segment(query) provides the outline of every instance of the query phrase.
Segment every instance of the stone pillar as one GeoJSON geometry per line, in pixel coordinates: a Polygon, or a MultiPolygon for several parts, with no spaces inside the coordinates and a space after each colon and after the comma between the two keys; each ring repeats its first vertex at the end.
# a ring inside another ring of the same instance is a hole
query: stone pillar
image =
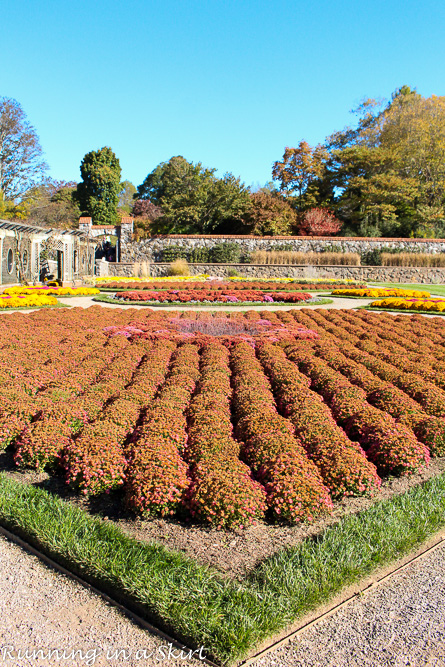
{"type": "Polygon", "coordinates": [[[123,217],[121,220],[121,224],[117,226],[117,230],[118,240],[116,261],[119,262],[126,261],[126,246],[133,241],[134,221],[132,217],[123,217]]]}
{"type": "Polygon", "coordinates": [[[99,259],[101,260],[96,260],[96,275],[101,277],[110,275],[109,274],[109,262],[104,259],[99,259]]]}

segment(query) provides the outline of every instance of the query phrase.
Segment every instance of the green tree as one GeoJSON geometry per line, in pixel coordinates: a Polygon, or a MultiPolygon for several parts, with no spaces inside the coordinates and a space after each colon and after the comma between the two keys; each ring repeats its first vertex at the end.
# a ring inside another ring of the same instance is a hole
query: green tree
{"type": "Polygon", "coordinates": [[[137,190],[133,183],[128,180],[124,180],[121,184],[121,190],[119,194],[118,207],[119,211],[127,215],[130,215],[135,201],[135,197],[137,190]]]}
{"type": "Polygon", "coordinates": [[[117,209],[119,200],[119,195],[122,190],[120,181],[121,171],[119,161],[110,147],[104,147],[97,151],[92,151],[83,158],[80,169],[82,180],[77,189],[77,197],[82,213],[91,216],[94,224],[116,224],[118,217],[117,209]]]}
{"type": "Polygon", "coordinates": [[[19,202],[25,197],[27,192],[41,182],[47,169],[47,165],[43,159],[43,152],[36,131],[29,123],[21,106],[16,100],[5,97],[0,97],[0,193],[1,199],[10,202],[19,202]]]}
{"type": "Polygon", "coordinates": [[[218,179],[215,175],[215,169],[204,168],[201,163],[193,164],[181,156],[175,156],[155,168],[138,188],[138,199],[149,200],[163,212],[153,223],[152,229],[153,233],[198,233],[205,234],[224,229],[225,233],[232,233],[242,222],[244,216],[251,206],[248,188],[231,174],[225,174],[223,178],[218,179]]]}
{"type": "Polygon", "coordinates": [[[392,94],[391,99],[385,104],[372,100],[365,100],[358,109],[359,120],[355,128],[350,127],[329,137],[326,146],[331,154],[325,176],[337,193],[335,207],[336,213],[346,224],[343,233],[355,233],[372,236],[423,236],[444,235],[445,226],[445,97],[424,98],[408,86],[403,86],[392,94]]]}

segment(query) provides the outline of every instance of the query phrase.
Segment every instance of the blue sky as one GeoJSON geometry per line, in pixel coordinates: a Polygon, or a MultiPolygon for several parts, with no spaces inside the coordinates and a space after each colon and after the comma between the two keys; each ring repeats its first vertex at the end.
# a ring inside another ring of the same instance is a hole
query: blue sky
{"type": "Polygon", "coordinates": [[[37,131],[53,178],[80,181],[79,165],[85,153],[110,145],[120,160],[123,177],[138,185],[157,164],[176,154],[217,169],[220,176],[229,170],[248,184],[263,184],[271,179],[272,162],[281,158],[285,145],[294,146],[303,138],[313,145],[355,120],[349,111],[365,97],[388,98],[397,87],[407,83],[424,96],[445,95],[445,5],[443,1],[393,0],[365,2],[358,0],[273,0],[93,0],[16,0],[2,3],[0,50],[0,95],[17,99],[37,131]]]}

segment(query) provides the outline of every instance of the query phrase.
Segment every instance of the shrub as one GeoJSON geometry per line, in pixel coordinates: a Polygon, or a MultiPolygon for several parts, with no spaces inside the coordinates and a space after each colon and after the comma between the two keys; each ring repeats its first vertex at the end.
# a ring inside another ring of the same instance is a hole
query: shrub
{"type": "Polygon", "coordinates": [[[316,236],[327,236],[337,234],[340,230],[342,226],[342,222],[338,220],[332,212],[325,208],[313,208],[303,213],[303,218],[299,225],[298,233],[301,235],[316,236]]]}
{"type": "Polygon", "coordinates": [[[188,254],[187,260],[193,263],[208,263],[212,261],[212,253],[210,249],[206,247],[194,247],[188,254]]]}
{"type": "Polygon", "coordinates": [[[161,255],[161,262],[172,262],[179,258],[186,259],[187,257],[187,253],[186,249],[182,246],[176,245],[170,245],[162,250],[161,255]]]}
{"type": "Polygon", "coordinates": [[[235,242],[225,242],[223,243],[217,244],[212,248],[211,252],[212,262],[217,263],[239,263],[241,254],[241,250],[239,245],[235,242]]]}
{"type": "Polygon", "coordinates": [[[371,250],[361,254],[361,264],[365,266],[382,266],[382,254],[381,250],[376,248],[376,249],[371,250]]]}

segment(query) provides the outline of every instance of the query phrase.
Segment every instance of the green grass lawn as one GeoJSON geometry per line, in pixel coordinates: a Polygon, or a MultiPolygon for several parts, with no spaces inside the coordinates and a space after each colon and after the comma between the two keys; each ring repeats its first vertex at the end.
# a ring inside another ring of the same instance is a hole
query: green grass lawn
{"type": "Polygon", "coordinates": [[[423,290],[427,291],[434,295],[445,296],[445,285],[441,284],[438,285],[434,284],[414,284],[410,283],[406,284],[394,283],[376,283],[372,282],[368,284],[373,286],[399,288],[404,289],[423,290]]]}

